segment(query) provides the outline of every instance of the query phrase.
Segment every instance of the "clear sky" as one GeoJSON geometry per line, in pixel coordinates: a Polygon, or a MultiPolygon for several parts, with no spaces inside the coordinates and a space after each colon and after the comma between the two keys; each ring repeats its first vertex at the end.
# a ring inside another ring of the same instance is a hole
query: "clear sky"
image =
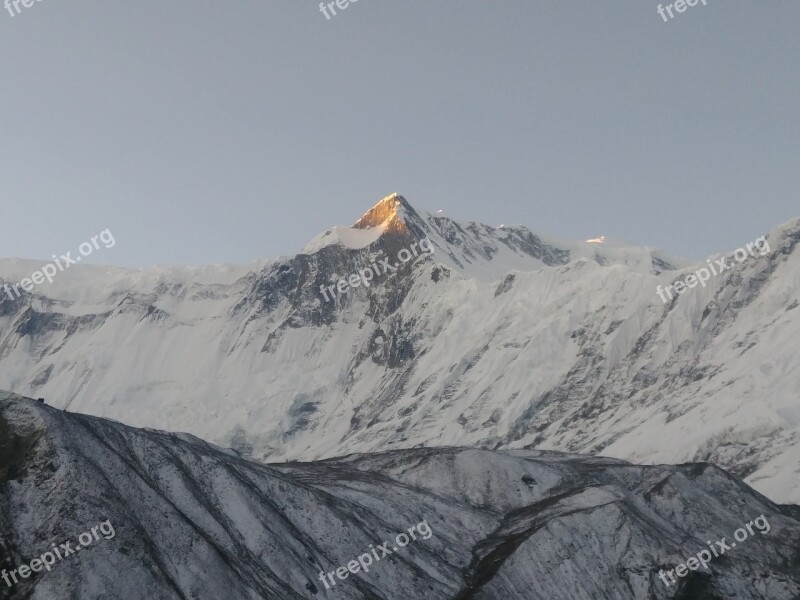
{"type": "Polygon", "coordinates": [[[664,23],[651,0],[360,0],[328,21],[313,0],[39,0],[15,16],[0,11],[0,257],[46,258],[70,250],[107,227],[114,232],[116,247],[96,253],[91,261],[122,265],[236,263],[294,253],[324,228],[351,223],[382,197],[398,190],[414,205],[492,224],[525,224],[535,231],[568,239],[584,239],[602,234],[700,259],[715,251],[733,250],[800,212],[800,1],[708,0],[664,23]]]}

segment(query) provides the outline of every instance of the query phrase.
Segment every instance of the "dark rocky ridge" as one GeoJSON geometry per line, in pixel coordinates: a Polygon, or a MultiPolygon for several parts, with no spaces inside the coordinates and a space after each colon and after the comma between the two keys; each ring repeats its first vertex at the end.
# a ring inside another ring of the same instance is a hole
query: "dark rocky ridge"
{"type": "Polygon", "coordinates": [[[616,460],[531,451],[494,452],[455,448],[404,450],[309,463],[256,464],[190,436],[129,428],[112,421],[63,412],[4,392],[0,396],[0,568],[13,569],[45,551],[51,543],[72,539],[95,523],[110,519],[117,534],[9,589],[0,581],[0,600],[70,598],[115,599],[276,600],[336,598],[359,599],[437,600],[474,598],[489,600],[691,600],[704,599],[793,600],[800,594],[798,507],[779,507],[718,468],[706,464],[640,467],[616,460]],[[709,573],[697,572],[668,589],[657,577],[659,569],[671,569],[705,546],[705,540],[730,539],[734,530],[763,513],[772,527],[768,535],[757,535],[711,563],[709,573]],[[371,572],[354,574],[327,591],[318,578],[319,571],[333,571],[425,519],[433,534],[373,564],[371,572]]]}

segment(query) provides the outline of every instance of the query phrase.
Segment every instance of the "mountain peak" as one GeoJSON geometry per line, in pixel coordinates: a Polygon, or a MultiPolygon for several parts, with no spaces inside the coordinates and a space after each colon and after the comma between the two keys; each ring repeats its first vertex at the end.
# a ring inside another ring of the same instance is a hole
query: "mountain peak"
{"type": "Polygon", "coordinates": [[[403,196],[395,192],[381,200],[368,211],[352,226],[356,229],[367,229],[375,227],[382,227],[385,231],[395,233],[409,233],[407,224],[409,216],[417,213],[403,196]]]}
{"type": "Polygon", "coordinates": [[[393,193],[378,202],[350,227],[334,227],[317,236],[306,245],[300,253],[305,254],[312,254],[327,246],[338,244],[350,249],[359,249],[364,248],[376,242],[385,234],[391,234],[406,237],[413,237],[412,232],[416,232],[417,239],[425,236],[420,216],[402,195],[393,193]]]}

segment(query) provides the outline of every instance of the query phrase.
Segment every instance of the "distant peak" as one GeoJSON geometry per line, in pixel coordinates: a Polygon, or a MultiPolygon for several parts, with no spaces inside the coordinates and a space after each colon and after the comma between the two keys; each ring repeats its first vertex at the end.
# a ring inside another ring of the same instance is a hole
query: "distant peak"
{"type": "Polygon", "coordinates": [[[409,216],[415,213],[414,209],[403,196],[397,193],[394,193],[381,200],[362,216],[352,227],[356,229],[367,229],[375,227],[382,227],[386,232],[401,233],[408,233],[407,221],[409,216]]]}
{"type": "Polygon", "coordinates": [[[424,237],[424,223],[419,215],[402,195],[394,193],[381,200],[370,209],[351,227],[332,227],[312,240],[302,249],[302,254],[312,254],[325,247],[337,244],[349,249],[359,249],[364,248],[378,241],[385,234],[399,235],[403,237],[414,237],[413,231],[418,239],[424,237]]]}

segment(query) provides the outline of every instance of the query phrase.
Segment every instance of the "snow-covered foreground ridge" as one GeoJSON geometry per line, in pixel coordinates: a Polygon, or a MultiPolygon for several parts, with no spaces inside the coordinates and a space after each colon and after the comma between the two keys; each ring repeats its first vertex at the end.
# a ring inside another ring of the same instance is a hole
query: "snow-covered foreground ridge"
{"type": "Polygon", "coordinates": [[[400,600],[684,600],[702,598],[746,598],[750,600],[792,600],[800,594],[798,507],[777,506],[720,469],[707,464],[640,467],[616,460],[526,450],[496,451],[450,448],[425,448],[353,456],[315,463],[259,464],[189,436],[133,429],[115,422],[66,412],[0,392],[0,568],[11,569],[101,520],[113,522],[116,536],[63,561],[53,571],[36,573],[10,590],[0,588],[0,597],[39,600],[70,598],[170,599],[175,598],[400,600]],[[710,562],[708,571],[694,571],[668,588],[659,580],[658,571],[672,569],[711,540],[732,539],[733,531],[762,514],[770,525],[768,534],[756,536],[710,562]],[[433,533],[377,562],[369,572],[352,574],[326,591],[318,574],[333,571],[371,546],[376,547],[424,519],[433,533]]]}
{"type": "MultiPolygon", "coordinates": [[[[739,264],[664,305],[655,290],[698,268],[656,250],[597,241],[565,243],[537,235],[525,228],[466,223],[416,209],[399,195],[384,198],[352,227],[337,227],[318,236],[298,255],[247,267],[130,270],[75,267],[48,286],[15,300],[0,296],[0,388],[50,400],[58,407],[113,418],[131,425],[187,432],[260,460],[317,459],[350,453],[433,445],[550,449],[615,456],[642,463],[710,461],[736,473],[777,502],[800,502],[800,302],[800,219],[776,228],[767,236],[771,253],[739,264]],[[399,266],[397,272],[326,302],[319,290],[426,237],[436,249],[399,266]]],[[[12,281],[32,265],[0,261],[0,278],[12,281]]]]}

